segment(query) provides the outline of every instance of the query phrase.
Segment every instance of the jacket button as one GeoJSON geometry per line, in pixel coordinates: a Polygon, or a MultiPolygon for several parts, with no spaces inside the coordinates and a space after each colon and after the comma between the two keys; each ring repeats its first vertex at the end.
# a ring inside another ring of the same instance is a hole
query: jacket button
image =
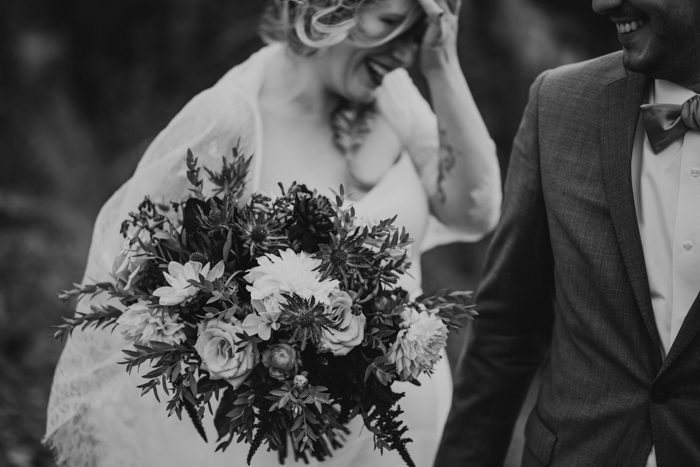
{"type": "Polygon", "coordinates": [[[667,402],[670,398],[670,394],[668,390],[661,386],[656,385],[652,387],[651,394],[651,398],[654,403],[659,404],[663,404],[667,402]]]}

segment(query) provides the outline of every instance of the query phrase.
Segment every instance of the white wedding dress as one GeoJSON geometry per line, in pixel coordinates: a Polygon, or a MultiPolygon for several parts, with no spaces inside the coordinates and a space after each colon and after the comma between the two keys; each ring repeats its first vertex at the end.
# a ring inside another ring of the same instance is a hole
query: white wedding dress
{"type": "MultiPolygon", "coordinates": [[[[244,466],[249,446],[233,444],[224,452],[214,452],[216,438],[211,419],[205,423],[209,437],[208,445],[201,439],[189,420],[167,417],[164,404],[158,403],[152,394],[140,397],[138,374],[128,375],[120,361],[125,343],[117,331],[76,331],[66,344],[56,370],[49,404],[45,443],[53,448],[60,464],[76,466],[244,466]]],[[[174,199],[186,196],[184,156],[190,147],[202,164],[215,168],[220,166],[221,157],[238,144],[245,154],[255,154],[249,185],[254,190],[271,191],[275,187],[261,187],[259,154],[263,154],[260,117],[257,100],[264,68],[280,51],[279,45],[264,48],[225,75],[216,85],[193,98],[153,142],[144,155],[131,179],[120,188],[103,207],[97,219],[84,280],[108,280],[112,262],[122,245],[119,229],[120,223],[145,195],[174,199]]],[[[410,272],[400,284],[415,294],[421,288],[420,251],[428,247],[459,240],[476,240],[467,235],[454,233],[438,223],[429,215],[427,198],[409,156],[404,154],[355,205],[358,215],[371,219],[384,219],[398,214],[397,224],[405,226],[415,241],[410,272]]],[[[452,387],[448,361],[442,357],[432,378],[422,377],[420,387],[409,384],[398,385],[397,390],[407,393],[400,403],[413,442],[407,447],[418,467],[431,467],[450,404],[452,387]]],[[[321,465],[331,467],[403,465],[396,452],[379,453],[373,449],[372,435],[355,418],[344,447],[321,465]]],[[[276,452],[267,452],[264,444],[253,458],[252,466],[267,467],[279,465],[276,452]]],[[[78,309],[87,309],[88,303],[79,303],[78,309]]],[[[289,457],[284,465],[297,465],[289,457]]]]}

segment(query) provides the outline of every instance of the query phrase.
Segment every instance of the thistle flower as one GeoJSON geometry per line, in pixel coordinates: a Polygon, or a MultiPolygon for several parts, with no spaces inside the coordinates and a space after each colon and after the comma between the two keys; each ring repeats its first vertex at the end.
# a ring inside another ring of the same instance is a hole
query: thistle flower
{"type": "Polygon", "coordinates": [[[262,212],[257,212],[247,206],[240,214],[235,224],[240,234],[240,238],[246,247],[251,258],[267,253],[271,253],[289,246],[287,237],[282,224],[281,224],[272,216],[262,212]]]}
{"type": "Polygon", "coordinates": [[[202,267],[202,263],[194,261],[189,261],[183,265],[172,260],[168,265],[168,272],[163,274],[169,286],[160,287],[153,292],[153,295],[160,298],[159,305],[172,306],[180,304],[198,293],[198,289],[189,281],[199,281],[201,275],[207,280],[211,282],[222,277],[224,270],[224,266],[223,262],[219,262],[212,269],[208,263],[202,267]]]}
{"type": "Polygon", "coordinates": [[[327,305],[317,302],[314,297],[307,299],[294,294],[286,296],[286,300],[281,307],[282,312],[279,318],[279,321],[282,328],[291,330],[292,334],[290,341],[299,343],[300,348],[304,350],[308,341],[310,341],[317,346],[321,345],[324,330],[327,329],[333,325],[328,312],[327,305]]]}
{"type": "Polygon", "coordinates": [[[406,307],[401,314],[403,322],[394,343],[387,356],[389,362],[395,364],[399,379],[403,381],[416,380],[420,374],[424,372],[430,373],[436,363],[441,357],[440,351],[446,346],[448,330],[444,323],[434,314],[425,311],[421,312],[412,307],[406,307]]]}
{"type": "Polygon", "coordinates": [[[358,275],[360,270],[366,266],[368,260],[372,260],[374,255],[364,248],[364,234],[360,231],[356,231],[353,235],[343,238],[336,236],[331,236],[329,243],[319,244],[319,257],[321,261],[319,268],[319,272],[325,277],[334,276],[341,277],[345,280],[351,277],[358,275]]]}

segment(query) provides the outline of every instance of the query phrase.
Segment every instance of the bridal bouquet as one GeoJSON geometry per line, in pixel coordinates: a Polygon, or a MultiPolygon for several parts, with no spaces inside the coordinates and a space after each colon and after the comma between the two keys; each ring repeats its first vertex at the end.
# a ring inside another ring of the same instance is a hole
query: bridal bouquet
{"type": "Polygon", "coordinates": [[[277,452],[282,463],[291,447],[295,459],[326,458],[343,443],[349,421],[359,415],[375,439],[375,448],[396,450],[408,465],[414,465],[405,446],[410,440],[397,403],[403,395],[392,390],[393,381],[415,381],[423,373],[431,373],[449,334],[473,314],[467,293],[447,291],[413,299],[395,283],[408,267],[408,234],[394,226],[394,218],[373,223],[361,221],[344,199],[342,186],[334,201],[295,183],[276,198],[254,193],[244,202],[245,181],[251,160],[234,149],[232,158],[224,161],[220,172],[204,170],[214,188],[212,196],[204,196],[200,167],[190,151],[187,156],[187,178],[192,186],[188,200],[161,204],[146,198],[121,226],[126,245],[114,262],[113,281],[81,284],[59,295],[65,301],[85,299],[102,294],[109,298],[84,313],[78,312],[58,327],[57,337],[64,337],[77,328],[110,328],[123,334],[131,345],[124,350],[126,371],[144,366],[142,393],[152,392],[158,400],[166,395],[168,415],[186,413],[206,441],[202,421],[207,414],[213,415],[221,451],[234,441],[249,443],[248,464],[261,444],[277,452]]]}

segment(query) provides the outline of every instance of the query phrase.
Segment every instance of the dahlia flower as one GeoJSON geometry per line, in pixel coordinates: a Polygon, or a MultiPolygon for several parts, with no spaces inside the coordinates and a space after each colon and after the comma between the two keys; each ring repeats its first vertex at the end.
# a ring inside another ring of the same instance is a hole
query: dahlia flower
{"type": "Polygon", "coordinates": [[[334,289],[338,288],[339,284],[338,280],[323,279],[320,273],[316,270],[321,262],[304,252],[296,254],[292,249],[280,250],[279,255],[267,254],[258,258],[258,266],[252,268],[244,278],[251,284],[247,288],[251,295],[251,300],[261,302],[265,309],[269,312],[279,311],[281,303],[285,301],[283,294],[293,293],[305,299],[314,298],[318,303],[329,304],[329,296],[334,289]]]}
{"type": "Polygon", "coordinates": [[[429,372],[433,369],[434,365],[441,357],[440,351],[446,346],[448,330],[445,324],[434,314],[427,312],[420,312],[414,308],[408,306],[401,314],[403,322],[396,339],[387,356],[390,363],[395,364],[398,378],[403,381],[415,380],[422,372],[429,372]]]}
{"type": "Polygon", "coordinates": [[[147,344],[150,342],[161,342],[169,344],[180,344],[185,340],[184,325],[178,321],[176,316],[172,313],[164,309],[149,307],[146,302],[139,301],[135,304],[128,307],[117,320],[117,326],[125,337],[131,341],[140,344],[147,344]]]}

